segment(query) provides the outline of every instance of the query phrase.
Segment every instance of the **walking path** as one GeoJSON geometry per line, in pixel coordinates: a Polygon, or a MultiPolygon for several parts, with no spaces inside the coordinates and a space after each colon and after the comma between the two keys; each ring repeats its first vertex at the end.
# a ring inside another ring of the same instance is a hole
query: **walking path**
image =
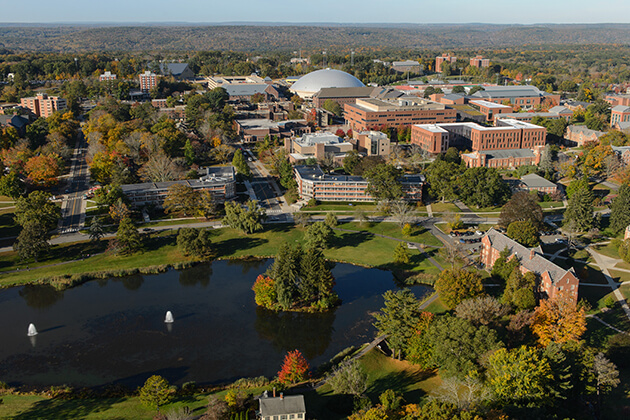
{"type": "Polygon", "coordinates": [[[595,315],[586,315],[587,318],[592,318],[598,321],[609,328],[619,333],[628,334],[630,334],[628,332],[624,331],[621,330],[602,320],[602,319],[595,315]]]}
{"type": "Polygon", "coordinates": [[[630,308],[627,303],[624,297],[619,289],[619,284],[614,281],[608,270],[612,261],[612,268],[617,264],[617,260],[600,254],[595,251],[589,246],[586,249],[589,253],[595,260],[597,264],[600,268],[602,273],[608,282],[608,286],[612,289],[615,297],[620,304],[625,313],[630,321],[630,308]]]}

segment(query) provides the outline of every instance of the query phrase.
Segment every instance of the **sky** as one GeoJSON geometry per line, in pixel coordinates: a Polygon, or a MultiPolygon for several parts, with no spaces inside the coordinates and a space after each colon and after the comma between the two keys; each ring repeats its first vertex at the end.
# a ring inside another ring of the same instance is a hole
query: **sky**
{"type": "Polygon", "coordinates": [[[630,1],[626,0],[411,0],[238,0],[178,0],[30,0],[27,7],[15,7],[15,0],[0,0],[0,23],[81,23],[124,22],[141,23],[178,22],[195,23],[260,22],[301,23],[315,22],[326,23],[498,23],[523,24],[546,23],[630,23],[630,1]]]}

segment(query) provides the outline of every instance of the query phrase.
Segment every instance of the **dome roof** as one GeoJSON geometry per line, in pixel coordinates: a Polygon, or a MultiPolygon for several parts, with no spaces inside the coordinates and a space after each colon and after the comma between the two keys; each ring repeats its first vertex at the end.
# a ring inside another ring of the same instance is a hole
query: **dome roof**
{"type": "Polygon", "coordinates": [[[351,74],[338,70],[328,68],[309,73],[303,76],[291,86],[290,90],[303,98],[311,96],[323,88],[337,88],[360,87],[366,87],[362,82],[351,74]]]}

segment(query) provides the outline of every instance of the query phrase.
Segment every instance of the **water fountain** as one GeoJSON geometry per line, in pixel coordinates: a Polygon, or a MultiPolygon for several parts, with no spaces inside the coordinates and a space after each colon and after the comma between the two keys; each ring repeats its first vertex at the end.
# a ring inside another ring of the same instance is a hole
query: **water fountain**
{"type": "Polygon", "coordinates": [[[168,323],[173,323],[174,321],[174,319],[171,311],[167,311],[166,314],[165,321],[163,322],[168,323]]]}
{"type": "Polygon", "coordinates": [[[31,323],[28,328],[28,334],[26,334],[30,337],[34,336],[38,334],[37,330],[34,324],[32,323],[31,323]]]}

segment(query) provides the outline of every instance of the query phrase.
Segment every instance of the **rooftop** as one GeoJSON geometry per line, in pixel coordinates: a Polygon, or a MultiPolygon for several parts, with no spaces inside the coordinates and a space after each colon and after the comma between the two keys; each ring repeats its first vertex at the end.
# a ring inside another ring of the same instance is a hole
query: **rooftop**
{"type": "Polygon", "coordinates": [[[521,177],[521,182],[523,182],[527,187],[532,188],[541,188],[556,187],[556,184],[536,174],[528,174],[521,177]]]}
{"type": "Polygon", "coordinates": [[[435,110],[446,109],[445,105],[417,97],[408,96],[395,99],[379,99],[373,98],[361,99],[357,99],[356,103],[350,105],[367,111],[376,112],[411,110],[435,110]]]}
{"type": "Polygon", "coordinates": [[[296,395],[294,396],[284,396],[272,398],[266,397],[268,398],[263,397],[259,398],[260,410],[261,416],[265,417],[268,416],[280,416],[286,414],[305,413],[306,411],[303,395],[296,395]]]}
{"type": "Polygon", "coordinates": [[[512,109],[512,107],[505,105],[487,101],[483,100],[471,100],[470,103],[489,108],[498,109],[508,109],[506,108],[512,109]]]}
{"type": "Polygon", "coordinates": [[[614,107],[613,106],[612,111],[625,113],[629,113],[630,111],[630,107],[622,105],[618,105],[614,107]]]}
{"type": "Polygon", "coordinates": [[[536,86],[485,86],[483,91],[476,92],[471,96],[482,98],[503,98],[532,97],[536,97],[547,96],[546,92],[540,91],[536,86]]]}
{"type": "Polygon", "coordinates": [[[317,144],[324,144],[328,145],[345,143],[345,141],[340,137],[328,132],[317,132],[313,133],[309,133],[305,134],[300,138],[295,139],[295,142],[301,145],[306,146],[313,146],[317,144]]]}

